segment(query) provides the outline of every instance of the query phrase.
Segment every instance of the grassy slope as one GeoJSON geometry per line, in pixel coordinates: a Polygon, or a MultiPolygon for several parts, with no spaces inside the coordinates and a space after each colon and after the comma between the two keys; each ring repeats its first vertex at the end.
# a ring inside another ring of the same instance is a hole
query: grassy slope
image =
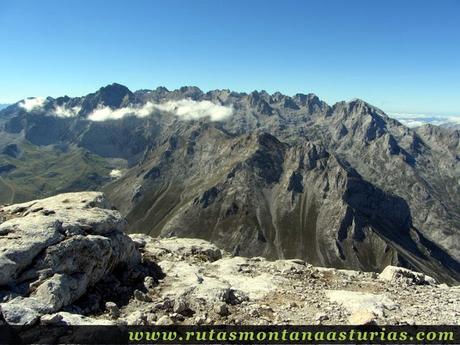
{"type": "Polygon", "coordinates": [[[20,146],[24,154],[18,159],[0,153],[0,164],[12,164],[17,167],[13,172],[0,175],[0,203],[19,202],[48,196],[64,192],[81,190],[96,189],[102,184],[109,181],[109,173],[114,167],[110,162],[98,156],[90,154],[79,148],[70,148],[66,153],[46,147],[40,147],[25,143],[20,146]]]}

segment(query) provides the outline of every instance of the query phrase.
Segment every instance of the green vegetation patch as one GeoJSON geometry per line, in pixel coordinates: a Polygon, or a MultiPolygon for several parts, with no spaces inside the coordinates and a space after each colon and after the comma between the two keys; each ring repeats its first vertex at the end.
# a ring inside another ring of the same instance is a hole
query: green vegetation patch
{"type": "Polygon", "coordinates": [[[36,146],[26,142],[20,145],[22,153],[21,158],[14,158],[4,154],[0,154],[0,166],[11,165],[16,168],[0,175],[0,203],[7,203],[20,202],[49,196],[65,192],[88,190],[97,190],[104,184],[110,181],[110,171],[115,168],[110,161],[77,147],[70,147],[64,150],[53,147],[36,146]]]}

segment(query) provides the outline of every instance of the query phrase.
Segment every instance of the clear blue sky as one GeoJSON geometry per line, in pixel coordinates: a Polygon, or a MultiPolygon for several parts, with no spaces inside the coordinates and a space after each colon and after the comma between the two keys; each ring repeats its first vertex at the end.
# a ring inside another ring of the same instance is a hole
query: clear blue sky
{"type": "Polygon", "coordinates": [[[120,82],[132,89],[153,88],[162,85],[171,88],[187,85],[196,85],[203,89],[227,88],[239,91],[266,90],[270,92],[279,91],[289,94],[313,92],[328,102],[361,98],[389,112],[433,113],[460,115],[460,0],[380,0],[297,0],[262,1],[258,0],[194,0],[102,1],[64,0],[41,1],[0,0],[0,103],[14,102],[27,96],[83,95],[111,82],[120,82]]]}

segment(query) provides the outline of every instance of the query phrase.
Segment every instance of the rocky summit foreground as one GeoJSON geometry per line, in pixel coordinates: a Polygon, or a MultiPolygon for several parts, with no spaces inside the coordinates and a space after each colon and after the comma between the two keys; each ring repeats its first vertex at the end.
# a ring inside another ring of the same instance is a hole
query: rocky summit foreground
{"type": "Polygon", "coordinates": [[[203,240],[184,238],[153,238],[144,234],[125,235],[126,220],[116,211],[109,209],[102,193],[92,192],[62,194],[55,197],[1,208],[0,241],[0,322],[12,325],[57,324],[69,325],[96,324],[160,325],[179,324],[460,324],[460,288],[439,284],[431,277],[399,267],[388,266],[379,274],[375,273],[317,267],[298,259],[269,261],[260,257],[246,258],[232,255],[203,240]]]}
{"type": "Polygon", "coordinates": [[[102,194],[93,192],[83,193],[65,194],[46,199],[5,207],[1,210],[3,221],[0,225],[0,295],[2,299],[1,310],[3,318],[10,324],[33,324],[43,315],[58,311],[82,297],[90,286],[94,285],[117,267],[124,267],[128,269],[140,261],[140,256],[133,243],[123,231],[127,222],[115,211],[104,209],[107,205],[102,194]]]}

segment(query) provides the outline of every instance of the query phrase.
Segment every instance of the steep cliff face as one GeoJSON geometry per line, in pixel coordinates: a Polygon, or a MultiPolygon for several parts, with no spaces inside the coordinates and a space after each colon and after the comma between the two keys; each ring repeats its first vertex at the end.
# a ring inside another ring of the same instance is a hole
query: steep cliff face
{"type": "Polygon", "coordinates": [[[384,112],[361,100],[328,105],[313,94],[289,96],[261,91],[248,94],[216,89],[206,93],[195,87],[185,87],[172,91],[162,88],[132,92],[120,85],[113,84],[84,97],[43,100],[40,106],[29,109],[20,102],[1,111],[0,157],[16,169],[0,175],[0,200],[7,202],[85,188],[103,189],[108,197],[129,220],[131,232],[140,231],[153,235],[195,237],[211,240],[229,251],[243,255],[261,255],[271,258],[303,258],[315,264],[380,271],[388,263],[399,263],[419,269],[442,279],[459,280],[460,240],[460,171],[458,131],[430,126],[413,130],[388,117],[384,112]],[[32,164],[39,154],[46,158],[46,164],[32,164]]]}

